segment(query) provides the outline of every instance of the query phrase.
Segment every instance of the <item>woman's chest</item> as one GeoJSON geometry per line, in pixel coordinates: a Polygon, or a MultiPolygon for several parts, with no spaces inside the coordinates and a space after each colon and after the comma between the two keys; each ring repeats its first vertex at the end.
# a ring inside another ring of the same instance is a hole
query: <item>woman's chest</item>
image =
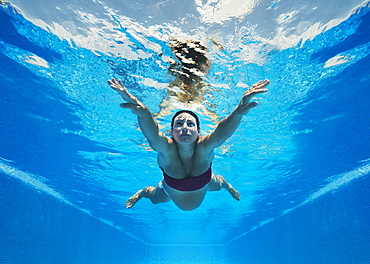
{"type": "Polygon", "coordinates": [[[199,151],[196,151],[191,155],[182,154],[176,151],[171,152],[166,155],[160,154],[158,156],[158,164],[165,172],[165,173],[174,178],[182,179],[186,178],[195,177],[205,172],[209,168],[211,161],[212,163],[213,156],[207,155],[199,151]]]}

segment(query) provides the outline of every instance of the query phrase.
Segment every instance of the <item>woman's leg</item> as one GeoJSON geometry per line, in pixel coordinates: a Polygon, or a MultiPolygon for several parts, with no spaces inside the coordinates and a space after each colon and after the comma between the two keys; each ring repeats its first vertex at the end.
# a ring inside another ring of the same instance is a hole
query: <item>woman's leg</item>
{"type": "Polygon", "coordinates": [[[218,191],[222,188],[226,189],[232,196],[235,199],[239,201],[240,199],[240,195],[238,191],[230,184],[226,181],[224,177],[220,175],[216,175],[212,174],[212,176],[211,180],[208,185],[208,191],[218,191]]]}
{"type": "Polygon", "coordinates": [[[162,187],[160,182],[160,184],[156,187],[149,186],[143,189],[138,191],[126,201],[126,208],[130,208],[136,204],[141,198],[146,198],[150,199],[153,204],[164,203],[170,201],[171,199],[165,192],[162,187]]]}

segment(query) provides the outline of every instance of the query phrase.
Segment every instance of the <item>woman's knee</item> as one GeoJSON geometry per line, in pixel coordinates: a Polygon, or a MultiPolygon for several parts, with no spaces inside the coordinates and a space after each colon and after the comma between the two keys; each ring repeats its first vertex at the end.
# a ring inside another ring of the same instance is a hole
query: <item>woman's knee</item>
{"type": "Polygon", "coordinates": [[[222,181],[223,177],[220,175],[215,175],[213,173],[210,181],[208,185],[208,191],[219,191],[222,187],[222,183],[223,185],[222,181]]]}
{"type": "Polygon", "coordinates": [[[153,204],[155,204],[169,202],[171,199],[164,191],[162,188],[156,187],[151,194],[150,199],[153,204]]]}

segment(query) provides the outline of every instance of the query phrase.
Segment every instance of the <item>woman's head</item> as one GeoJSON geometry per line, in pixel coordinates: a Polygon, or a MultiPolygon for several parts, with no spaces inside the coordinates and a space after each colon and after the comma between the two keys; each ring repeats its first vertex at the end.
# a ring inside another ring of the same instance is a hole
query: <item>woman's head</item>
{"type": "Polygon", "coordinates": [[[198,129],[200,129],[200,125],[198,116],[193,112],[189,110],[181,110],[177,112],[176,112],[172,118],[171,127],[172,130],[174,125],[174,124],[176,117],[177,117],[181,114],[186,113],[190,115],[195,118],[196,124],[198,129]]]}
{"type": "Polygon", "coordinates": [[[199,124],[199,120],[197,116],[194,112],[186,110],[181,110],[183,111],[179,111],[173,116],[171,126],[173,139],[178,143],[193,143],[198,139],[200,131],[199,124]]]}

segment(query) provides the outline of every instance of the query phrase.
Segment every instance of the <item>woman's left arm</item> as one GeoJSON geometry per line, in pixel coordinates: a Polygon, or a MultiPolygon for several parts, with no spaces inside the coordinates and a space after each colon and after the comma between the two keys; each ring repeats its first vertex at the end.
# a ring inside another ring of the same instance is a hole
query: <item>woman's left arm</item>
{"type": "Polygon", "coordinates": [[[212,148],[213,149],[222,145],[235,131],[239,125],[242,118],[245,115],[253,108],[259,104],[256,102],[250,102],[253,96],[261,93],[265,93],[268,89],[264,89],[269,85],[269,80],[266,80],[258,82],[250,87],[244,94],[239,104],[233,112],[228,116],[221,121],[213,132],[209,135],[204,138],[204,142],[208,148],[212,148]]]}

